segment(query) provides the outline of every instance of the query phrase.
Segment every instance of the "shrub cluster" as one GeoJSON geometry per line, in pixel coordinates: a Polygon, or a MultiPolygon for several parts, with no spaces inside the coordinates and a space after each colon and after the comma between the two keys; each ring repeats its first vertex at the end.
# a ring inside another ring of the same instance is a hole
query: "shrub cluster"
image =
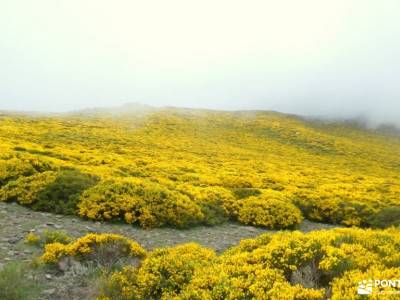
{"type": "Polygon", "coordinates": [[[371,215],[369,218],[369,223],[372,227],[381,228],[386,228],[391,226],[395,226],[399,227],[400,225],[400,206],[393,206],[391,207],[387,207],[382,209],[375,214],[371,215]]]}
{"type": "Polygon", "coordinates": [[[36,201],[33,203],[32,208],[36,210],[45,211],[63,214],[68,214],[75,215],[77,211],[77,206],[81,194],[87,189],[95,185],[98,181],[97,177],[82,173],[80,171],[72,169],[67,169],[58,171],[56,177],[54,180],[38,193],[36,201]]]}
{"type": "Polygon", "coordinates": [[[40,257],[40,261],[50,264],[55,264],[65,257],[72,257],[78,260],[84,261],[87,260],[95,260],[102,264],[104,264],[117,260],[122,257],[143,257],[146,255],[146,251],[136,242],[116,234],[98,234],[90,233],[68,244],[63,244],[59,242],[51,243],[45,245],[45,250],[42,256],[40,257]]]}
{"type": "Polygon", "coordinates": [[[29,233],[25,238],[26,243],[36,246],[43,247],[48,244],[55,243],[67,244],[71,242],[72,240],[73,239],[64,232],[60,231],[53,231],[45,230],[44,232],[39,235],[32,232],[29,233]]]}
{"type": "MultiPolygon", "coordinates": [[[[40,164],[37,160],[35,163],[20,165],[25,166],[20,173],[20,176],[13,180],[8,180],[0,189],[0,201],[4,201],[9,202],[14,201],[32,208],[36,210],[65,214],[76,214],[78,201],[83,191],[96,184],[98,180],[97,177],[82,173],[74,169],[68,169],[50,170],[49,165],[44,163],[40,164]]],[[[5,164],[7,168],[10,164],[5,164]]]]}
{"type": "Polygon", "coordinates": [[[123,220],[128,223],[137,223],[146,228],[167,225],[172,225],[178,227],[186,227],[200,222],[203,217],[200,207],[193,202],[185,195],[176,191],[172,191],[158,184],[148,181],[140,179],[126,179],[122,180],[111,180],[103,182],[84,192],[79,207],[79,212],[81,216],[96,220],[123,220]]]}
{"type": "MultiPolygon", "coordinates": [[[[275,234],[264,234],[255,239],[241,241],[239,245],[217,256],[212,251],[193,244],[183,245],[171,248],[160,249],[150,253],[137,268],[128,266],[110,276],[104,285],[101,299],[223,299],[341,299],[357,299],[357,289],[359,281],[370,278],[398,279],[400,272],[400,256],[398,252],[400,245],[400,231],[396,229],[380,230],[346,229],[335,229],[304,234],[299,232],[282,232],[275,234]]],[[[382,297],[376,289],[372,298],[382,297]]],[[[392,291],[399,292],[399,288],[392,288],[392,291]]]]}
{"type": "Polygon", "coordinates": [[[302,215],[299,209],[288,201],[271,193],[269,194],[265,194],[259,197],[252,196],[244,200],[241,208],[238,214],[238,218],[242,223],[263,226],[273,229],[278,228],[293,228],[300,224],[302,220],[302,215]]]}

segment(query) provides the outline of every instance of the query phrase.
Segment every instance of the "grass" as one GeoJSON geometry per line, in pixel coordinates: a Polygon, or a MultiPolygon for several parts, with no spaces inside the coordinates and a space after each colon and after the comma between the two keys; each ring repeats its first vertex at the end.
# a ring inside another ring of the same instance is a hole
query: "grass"
{"type": "Polygon", "coordinates": [[[40,293],[41,289],[34,277],[30,277],[30,273],[29,269],[25,264],[16,262],[12,262],[3,266],[0,271],[0,299],[5,300],[32,300],[37,299],[40,293]]]}

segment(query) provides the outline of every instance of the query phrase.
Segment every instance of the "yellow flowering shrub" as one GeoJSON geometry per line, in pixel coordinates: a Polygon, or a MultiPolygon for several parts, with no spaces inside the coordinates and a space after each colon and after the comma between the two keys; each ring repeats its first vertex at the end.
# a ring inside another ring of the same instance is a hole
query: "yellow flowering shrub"
{"type": "Polygon", "coordinates": [[[144,228],[155,227],[165,225],[173,225],[179,227],[184,227],[201,222],[203,215],[199,207],[185,195],[168,189],[155,183],[148,181],[136,179],[114,181],[105,181],[85,191],[79,204],[79,211],[80,215],[97,220],[123,220],[129,223],[138,223],[144,228]]]}
{"type": "MultiPolygon", "coordinates": [[[[357,294],[358,284],[364,280],[400,280],[400,257],[398,253],[400,248],[400,229],[377,230],[351,229],[341,229],[325,230],[306,233],[296,232],[283,232],[263,234],[255,239],[241,241],[238,246],[232,248],[217,256],[208,250],[192,244],[156,250],[148,255],[137,268],[128,266],[110,276],[102,293],[109,299],[269,299],[365,299],[357,294]]],[[[381,285],[375,289],[372,299],[394,299],[399,296],[390,293],[399,291],[399,286],[390,288],[381,285]]]]}
{"type": "Polygon", "coordinates": [[[208,187],[200,187],[184,184],[176,187],[177,190],[186,195],[200,207],[204,216],[202,222],[208,225],[214,225],[223,222],[227,220],[229,216],[233,216],[231,206],[236,202],[234,197],[231,191],[225,188],[216,186],[208,187]]]}
{"type": "Polygon", "coordinates": [[[22,155],[18,155],[7,159],[0,159],[0,187],[10,181],[12,181],[22,177],[30,176],[36,173],[41,172],[52,170],[52,166],[48,163],[33,156],[22,155]]]}
{"type": "Polygon", "coordinates": [[[207,264],[217,257],[212,250],[210,250],[193,243],[189,243],[170,248],[165,248],[157,249],[150,253],[142,262],[139,269],[129,266],[125,267],[122,271],[113,273],[103,288],[103,291],[108,298],[115,299],[171,299],[177,296],[180,292],[191,280],[195,269],[207,264]]]}
{"type": "Polygon", "coordinates": [[[136,283],[137,279],[137,269],[132,266],[126,266],[120,271],[113,272],[102,284],[101,289],[102,295],[98,296],[95,300],[109,300],[113,299],[124,300],[140,300],[140,296],[137,292],[137,287],[136,283]]]}
{"type": "Polygon", "coordinates": [[[351,226],[368,225],[370,217],[377,213],[377,209],[373,205],[373,201],[365,202],[356,201],[349,199],[345,196],[332,194],[332,193],[327,194],[322,192],[317,188],[316,188],[311,191],[302,191],[297,193],[295,197],[295,204],[300,207],[306,217],[312,220],[323,222],[326,222],[351,226]]]}
{"type": "Polygon", "coordinates": [[[115,256],[145,257],[146,252],[137,242],[128,239],[120,235],[114,234],[98,234],[90,233],[68,244],[63,244],[58,242],[54,243],[46,244],[44,253],[39,259],[45,263],[49,263],[53,264],[58,262],[62,257],[73,257],[80,260],[90,259],[94,259],[98,260],[101,259],[100,255],[109,254],[115,256]]]}
{"type": "Polygon", "coordinates": [[[278,197],[278,198],[272,194],[264,194],[261,196],[252,196],[241,201],[243,202],[238,214],[238,220],[245,224],[261,225],[270,228],[283,228],[294,227],[301,223],[302,217],[300,210],[288,201],[278,197]]]}
{"type": "Polygon", "coordinates": [[[37,173],[33,175],[26,177],[21,177],[17,180],[8,182],[7,184],[0,189],[0,201],[16,201],[21,204],[27,205],[31,205],[37,200],[38,194],[44,190],[48,185],[55,181],[57,173],[53,171],[47,171],[42,173],[37,173]]]}
{"type": "Polygon", "coordinates": [[[332,283],[332,300],[340,300],[344,299],[355,300],[369,299],[378,300],[394,300],[399,298],[400,292],[400,282],[395,287],[391,286],[386,282],[390,280],[399,282],[400,276],[400,267],[394,268],[386,268],[372,267],[367,271],[353,270],[345,273],[342,277],[334,279],[332,283]],[[371,294],[367,296],[358,294],[358,289],[361,284],[365,285],[370,284],[372,285],[371,294]],[[383,286],[379,283],[375,286],[375,280],[384,281],[383,286]]]}
{"type": "Polygon", "coordinates": [[[40,234],[36,234],[32,232],[28,233],[26,237],[25,236],[25,241],[29,244],[37,246],[43,246],[47,244],[57,243],[66,244],[70,243],[72,240],[72,238],[62,231],[54,231],[46,230],[40,234]]]}
{"type": "Polygon", "coordinates": [[[26,243],[30,244],[31,245],[39,245],[40,243],[40,236],[31,232],[30,233],[29,232],[25,238],[26,243]]]}
{"type": "Polygon", "coordinates": [[[211,260],[215,258],[215,253],[211,250],[205,248],[193,243],[181,245],[171,248],[158,249],[150,253],[148,257],[143,261],[137,272],[136,282],[138,295],[143,299],[154,298],[163,298],[167,299],[176,296],[183,287],[190,282],[195,269],[207,263],[211,260]]]}

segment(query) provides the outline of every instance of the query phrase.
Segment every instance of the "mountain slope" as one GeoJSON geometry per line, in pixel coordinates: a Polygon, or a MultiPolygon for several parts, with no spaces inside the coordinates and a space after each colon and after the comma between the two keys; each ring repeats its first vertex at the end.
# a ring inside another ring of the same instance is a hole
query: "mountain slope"
{"type": "Polygon", "coordinates": [[[296,208],[300,208],[305,217],[313,220],[350,225],[370,225],[372,217],[385,208],[400,206],[400,139],[360,129],[344,123],[326,124],[279,113],[259,111],[249,112],[227,112],[170,108],[163,108],[120,114],[113,113],[77,114],[61,116],[36,117],[4,114],[0,115],[0,186],[0,200],[20,202],[36,209],[63,212],[65,206],[85,217],[96,219],[118,219],[148,227],[167,225],[186,226],[199,223],[214,224],[229,218],[237,219],[242,222],[271,227],[292,227],[300,222],[296,208]],[[54,189],[65,189],[73,178],[81,178],[79,183],[74,182],[70,194],[56,205],[46,205],[55,200],[51,197],[54,189]],[[283,221],[292,218],[292,223],[283,221]],[[275,201],[273,207],[267,203],[275,201]],[[30,190],[29,196],[23,191],[30,190]],[[283,203],[291,204],[287,208],[283,203]]]}

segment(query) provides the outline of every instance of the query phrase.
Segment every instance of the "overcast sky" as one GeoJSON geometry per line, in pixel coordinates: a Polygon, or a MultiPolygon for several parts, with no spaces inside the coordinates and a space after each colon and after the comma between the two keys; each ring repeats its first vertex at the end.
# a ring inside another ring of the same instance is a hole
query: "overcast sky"
{"type": "Polygon", "coordinates": [[[392,121],[400,120],[400,0],[241,0],[182,0],[154,1],[114,0],[0,0],[0,109],[62,111],[98,106],[113,106],[128,102],[139,102],[152,105],[166,105],[228,109],[270,109],[293,113],[350,116],[366,114],[376,119],[392,121]]]}

